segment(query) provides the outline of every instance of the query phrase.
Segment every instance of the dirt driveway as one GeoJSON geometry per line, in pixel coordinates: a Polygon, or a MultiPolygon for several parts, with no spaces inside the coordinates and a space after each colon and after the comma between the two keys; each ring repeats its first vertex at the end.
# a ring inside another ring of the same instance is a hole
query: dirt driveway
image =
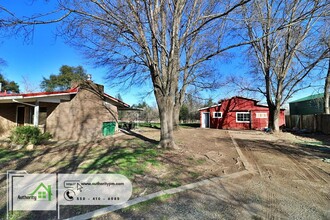
{"type": "Polygon", "coordinates": [[[99,219],[106,219],[110,217],[114,219],[330,219],[330,164],[321,160],[325,158],[330,158],[330,149],[326,139],[304,138],[285,133],[279,136],[253,131],[230,131],[231,136],[235,139],[251,167],[251,173],[234,178],[222,179],[201,187],[174,195],[164,201],[158,201],[148,204],[142,208],[134,208],[118,211],[104,216],[99,219]]]}
{"type": "Polygon", "coordinates": [[[250,132],[252,131],[241,132],[235,131],[232,134],[250,163],[258,173],[247,180],[245,189],[239,186],[248,199],[251,189],[251,195],[255,195],[258,201],[256,206],[251,203],[247,204],[247,210],[254,210],[256,216],[268,219],[290,218],[301,219],[330,219],[330,164],[322,161],[325,158],[330,158],[330,150],[328,140],[321,136],[313,136],[312,138],[296,136],[288,133],[283,133],[279,136],[271,135],[260,132],[250,132]],[[318,140],[314,138],[322,138],[318,140]]]}
{"type": "MultiPolygon", "coordinates": [[[[330,158],[330,140],[329,136],[302,137],[284,133],[278,136],[256,131],[232,131],[209,129],[184,128],[175,133],[176,142],[181,149],[166,151],[156,151],[155,147],[159,139],[159,129],[144,129],[136,130],[131,133],[105,139],[100,142],[83,145],[69,143],[51,147],[45,146],[33,151],[15,151],[3,149],[0,167],[1,174],[10,169],[24,169],[31,173],[55,172],[80,173],[98,172],[103,173],[112,171],[123,170],[128,173],[133,184],[133,194],[132,199],[137,199],[165,189],[174,188],[209,179],[213,180],[192,189],[159,198],[155,198],[145,202],[98,217],[97,219],[330,219],[330,164],[321,160],[325,158],[330,158]]],[[[61,217],[66,218],[85,213],[97,209],[97,207],[69,207],[61,209],[61,217]]],[[[0,215],[5,213],[6,191],[5,178],[1,178],[0,183],[0,215]]],[[[46,214],[44,219],[56,218],[57,213],[46,214]]],[[[29,219],[35,219],[41,213],[31,214],[29,219]]]]}

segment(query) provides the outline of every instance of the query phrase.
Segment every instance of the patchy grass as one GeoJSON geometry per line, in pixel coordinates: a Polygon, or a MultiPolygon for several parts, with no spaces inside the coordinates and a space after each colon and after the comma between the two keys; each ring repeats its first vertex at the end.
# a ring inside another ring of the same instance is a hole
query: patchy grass
{"type": "Polygon", "coordinates": [[[138,126],[143,127],[153,128],[160,129],[160,123],[150,123],[144,122],[146,123],[138,123],[138,126]]]}
{"type": "Polygon", "coordinates": [[[308,149],[310,151],[319,152],[323,153],[328,154],[330,153],[330,148],[326,146],[322,145],[310,144],[301,144],[300,146],[303,148],[308,149]]]}
{"type": "Polygon", "coordinates": [[[305,141],[301,142],[302,145],[315,146],[323,146],[324,144],[324,142],[320,141],[305,141]]]}
{"type": "Polygon", "coordinates": [[[315,153],[319,155],[328,154],[330,153],[330,149],[329,144],[325,143],[327,142],[315,140],[316,141],[306,140],[305,140],[303,141],[299,141],[297,142],[300,147],[311,152],[315,153]]]}
{"type": "MultiPolygon", "coordinates": [[[[138,123],[138,126],[142,127],[155,128],[160,129],[160,123],[138,123]]],[[[200,123],[182,123],[181,122],[180,127],[185,128],[198,128],[200,127],[200,123]]]]}
{"type": "Polygon", "coordinates": [[[94,160],[90,161],[90,162],[79,167],[83,173],[108,172],[110,167],[110,173],[118,173],[126,176],[131,179],[136,173],[141,175],[145,173],[148,162],[153,165],[159,165],[159,160],[158,162],[157,157],[160,153],[160,151],[153,148],[139,147],[134,148],[117,148],[112,150],[111,153],[102,155],[102,154],[94,160]]]}
{"type": "Polygon", "coordinates": [[[200,123],[182,123],[181,122],[180,127],[185,128],[199,128],[200,127],[200,123]]]}
{"type": "Polygon", "coordinates": [[[163,188],[166,189],[178,187],[182,185],[178,179],[173,179],[175,180],[164,180],[160,181],[158,185],[163,188]]]}
{"type": "Polygon", "coordinates": [[[197,165],[201,165],[205,163],[207,160],[204,158],[199,158],[201,159],[197,159],[196,162],[197,165]]]}
{"type": "Polygon", "coordinates": [[[190,163],[192,165],[201,165],[205,163],[206,162],[208,161],[204,158],[199,158],[197,159],[192,156],[188,157],[187,159],[190,163]]]}
{"type": "Polygon", "coordinates": [[[164,194],[166,195],[159,196],[144,202],[139,203],[128,207],[121,210],[121,212],[125,213],[128,212],[133,212],[131,211],[138,212],[146,212],[150,211],[150,205],[153,204],[157,204],[169,201],[169,200],[174,198],[177,195],[169,194],[164,194]]]}
{"type": "Polygon", "coordinates": [[[16,211],[11,214],[9,214],[9,218],[10,220],[23,219],[29,219],[27,216],[28,213],[23,211],[16,211]]]}
{"type": "Polygon", "coordinates": [[[201,173],[197,172],[189,172],[189,176],[190,174],[191,178],[196,179],[202,175],[201,173]]]}
{"type": "Polygon", "coordinates": [[[1,149],[0,147],[0,164],[3,164],[14,160],[18,160],[19,159],[33,154],[34,153],[33,151],[21,150],[17,150],[1,149]]]}
{"type": "Polygon", "coordinates": [[[101,150],[102,151],[93,150],[91,155],[86,162],[79,166],[79,169],[84,173],[98,172],[99,173],[118,173],[126,176],[131,179],[135,174],[143,174],[145,170],[148,163],[155,165],[159,164],[157,157],[161,154],[160,150],[155,148],[154,144],[147,144],[141,140],[137,139],[132,139],[123,142],[114,148],[101,150]]]}
{"type": "MultiPolygon", "coordinates": [[[[158,158],[164,152],[156,148],[156,144],[150,143],[134,137],[129,137],[116,140],[110,139],[106,143],[100,144],[79,144],[66,142],[61,144],[57,144],[53,146],[44,146],[35,150],[29,151],[24,149],[18,150],[12,150],[5,148],[0,148],[0,171],[4,174],[6,170],[17,169],[22,169],[26,170],[30,173],[52,173],[56,172],[63,173],[116,173],[124,175],[130,179],[134,183],[134,179],[136,175],[144,175],[151,172],[150,168],[156,168],[162,165],[158,158]]],[[[15,211],[9,219],[36,219],[40,215],[45,219],[53,219],[54,213],[48,212],[44,213],[19,211],[15,211]]],[[[67,217],[91,211],[101,207],[92,206],[88,207],[84,206],[73,206],[68,209],[64,206],[61,210],[67,217]]],[[[5,189],[5,180],[0,183],[0,197],[5,198],[0,200],[0,219],[4,219],[6,214],[1,207],[5,207],[6,190],[5,189]]],[[[142,189],[138,186],[135,186],[134,189],[142,189]]]]}

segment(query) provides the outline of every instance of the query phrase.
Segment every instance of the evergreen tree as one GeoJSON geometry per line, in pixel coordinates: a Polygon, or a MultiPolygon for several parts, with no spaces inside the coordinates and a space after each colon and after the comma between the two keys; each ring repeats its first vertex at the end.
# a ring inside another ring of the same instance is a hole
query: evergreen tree
{"type": "Polygon", "coordinates": [[[79,83],[87,79],[87,74],[83,67],[81,66],[74,67],[66,65],[64,65],[60,68],[59,72],[60,71],[58,75],[51,74],[49,78],[47,78],[43,77],[43,80],[40,85],[41,89],[48,92],[57,91],[62,91],[70,89],[73,83],[79,83]]]}
{"type": "Polygon", "coordinates": [[[187,105],[183,104],[180,109],[180,112],[179,116],[180,122],[182,119],[185,123],[188,119],[189,117],[189,110],[187,105]]]}
{"type": "Polygon", "coordinates": [[[8,92],[19,93],[19,86],[16,82],[12,81],[10,81],[4,78],[2,74],[0,74],[0,82],[2,85],[1,91],[0,92],[6,91],[8,92]]]}

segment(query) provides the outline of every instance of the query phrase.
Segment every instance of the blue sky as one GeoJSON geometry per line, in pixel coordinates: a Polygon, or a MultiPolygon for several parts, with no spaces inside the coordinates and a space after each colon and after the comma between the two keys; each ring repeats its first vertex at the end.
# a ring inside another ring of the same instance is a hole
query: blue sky
{"type": "MultiPolygon", "coordinates": [[[[51,25],[42,25],[36,26],[31,40],[27,41],[21,36],[4,37],[0,37],[0,57],[6,61],[7,65],[0,67],[0,72],[4,75],[6,79],[16,81],[20,86],[21,93],[25,91],[24,79],[28,80],[30,88],[40,91],[39,85],[44,77],[48,78],[52,74],[58,74],[59,70],[62,65],[76,66],[80,65],[83,66],[87,73],[91,74],[94,82],[105,85],[105,92],[115,97],[119,92],[124,101],[131,105],[140,102],[143,98],[152,105],[155,101],[152,95],[145,98],[145,94],[150,91],[150,88],[140,88],[137,90],[134,88],[127,90],[119,86],[112,85],[105,77],[107,72],[106,69],[96,68],[88,63],[79,52],[64,43],[63,39],[56,37],[56,24],[51,25]]],[[[35,14],[49,9],[54,2],[52,1],[18,0],[12,1],[0,1],[0,4],[20,15],[35,14]]]]}
{"type": "MultiPolygon", "coordinates": [[[[124,101],[131,105],[140,102],[147,92],[151,91],[151,88],[132,88],[126,91],[126,87],[114,86],[107,80],[105,78],[107,70],[103,68],[96,68],[89,64],[77,50],[65,44],[63,40],[55,37],[55,28],[53,24],[52,26],[39,26],[36,28],[31,42],[25,42],[23,38],[19,37],[14,37],[1,39],[0,48],[0,57],[6,61],[8,65],[0,67],[2,74],[9,80],[13,80],[19,84],[21,92],[24,92],[24,77],[30,83],[32,88],[36,88],[37,92],[40,90],[39,85],[43,78],[44,77],[48,78],[50,74],[59,74],[59,68],[63,65],[76,66],[81,65],[91,74],[94,82],[105,85],[105,89],[108,94],[115,96],[120,93],[124,101]]],[[[220,89],[219,91],[209,92],[202,92],[201,94],[205,99],[212,97],[215,102],[224,97],[220,89]]],[[[234,69],[239,69],[238,65],[231,62],[220,66],[225,71],[221,71],[221,75],[229,74],[234,69]]],[[[144,99],[150,104],[154,104],[155,100],[152,94],[144,99]]]]}
{"type": "MultiPolygon", "coordinates": [[[[12,37],[0,38],[0,57],[6,61],[8,65],[0,67],[2,73],[7,79],[16,81],[20,86],[21,91],[24,92],[24,87],[23,78],[27,79],[33,88],[40,91],[39,85],[44,77],[48,78],[50,74],[55,74],[59,73],[59,68],[63,65],[76,66],[81,65],[91,74],[94,82],[105,85],[105,91],[110,95],[115,96],[120,93],[124,101],[131,105],[140,102],[143,96],[147,92],[151,91],[151,88],[133,88],[126,90],[119,86],[113,86],[110,81],[105,79],[107,70],[100,68],[96,68],[88,64],[83,58],[81,54],[70,46],[66,45],[60,37],[55,38],[56,25],[45,25],[36,27],[31,41],[27,42],[20,36],[12,37]]],[[[241,73],[246,71],[240,60],[241,55],[237,54],[235,58],[226,63],[221,62],[219,66],[221,69],[222,80],[227,75],[241,73]]],[[[229,88],[220,88],[219,90],[211,92],[206,92],[200,93],[205,98],[212,97],[214,101],[233,95],[238,95],[229,88]]],[[[7,3],[10,8],[16,12],[22,13],[32,9],[29,5],[33,0],[27,0],[23,1],[16,1],[16,3],[7,3]]],[[[297,99],[316,91],[308,90],[297,94],[290,100],[297,99]]],[[[35,1],[35,3],[40,4],[38,8],[43,11],[47,5],[52,3],[44,3],[44,1],[35,1]]],[[[153,94],[145,99],[149,104],[155,104],[153,94]]],[[[0,2],[2,5],[6,3],[0,2]]],[[[31,14],[33,11],[29,11],[31,14]]]]}
{"type": "MultiPolygon", "coordinates": [[[[20,85],[20,90],[24,92],[24,78],[28,80],[32,88],[34,88],[38,91],[40,90],[39,85],[43,78],[44,77],[48,78],[50,74],[59,74],[59,68],[63,65],[76,66],[81,65],[91,74],[94,82],[105,85],[106,92],[115,97],[119,92],[124,100],[125,101],[130,104],[138,103],[141,99],[141,93],[135,93],[131,91],[124,90],[120,87],[113,87],[109,81],[105,79],[106,70],[101,68],[95,68],[87,63],[79,52],[64,43],[62,39],[55,37],[55,25],[49,26],[38,26],[35,30],[33,37],[30,42],[26,42],[22,37],[0,38],[0,57],[6,61],[7,65],[5,66],[1,66],[1,73],[9,80],[13,80],[20,85]]],[[[147,98],[148,102],[153,102],[153,97],[147,98]]]]}
{"type": "MultiPolygon", "coordinates": [[[[78,51],[68,45],[65,44],[63,39],[56,37],[56,24],[50,25],[42,25],[36,26],[32,37],[28,42],[21,36],[16,36],[0,38],[0,57],[7,62],[7,66],[0,66],[1,73],[9,80],[13,80],[19,84],[21,92],[25,91],[24,80],[28,80],[30,87],[40,92],[39,86],[44,76],[47,78],[52,74],[59,74],[59,68],[63,65],[76,66],[80,65],[84,67],[87,73],[91,74],[94,82],[105,85],[105,91],[110,95],[115,96],[120,93],[124,101],[131,105],[141,102],[143,99],[153,106],[155,103],[153,93],[149,93],[153,88],[132,88],[128,90],[124,87],[111,85],[110,81],[105,79],[107,70],[103,68],[96,68],[88,63],[78,51]],[[145,95],[150,94],[149,97],[145,95]]],[[[11,4],[7,6],[12,10],[18,13],[24,13],[24,8],[29,9],[33,8],[28,3],[33,0],[28,0],[23,4],[11,4]]],[[[202,92],[203,98],[212,97],[214,101],[218,101],[222,96],[218,91],[212,94],[207,92],[202,92]]],[[[38,8],[42,8],[46,3],[36,1],[35,4],[41,4],[38,8]]],[[[230,63],[229,68],[234,68],[230,63]]]]}

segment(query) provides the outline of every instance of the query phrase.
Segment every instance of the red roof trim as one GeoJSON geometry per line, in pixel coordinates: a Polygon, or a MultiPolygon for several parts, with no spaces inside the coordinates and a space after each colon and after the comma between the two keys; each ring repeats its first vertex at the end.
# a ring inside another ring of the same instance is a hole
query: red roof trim
{"type": "Polygon", "coordinates": [[[34,93],[20,94],[24,97],[33,97],[37,96],[50,95],[58,95],[63,94],[63,95],[71,93],[76,93],[78,92],[78,88],[77,87],[75,88],[64,91],[50,92],[42,92],[34,93]]]}
{"type": "Polygon", "coordinates": [[[41,96],[61,95],[62,94],[64,95],[73,93],[77,93],[78,91],[78,87],[76,87],[65,91],[49,92],[43,92],[31,93],[27,93],[23,94],[19,93],[12,94],[11,92],[10,94],[4,93],[0,93],[1,98],[2,97],[13,96],[32,97],[36,97],[41,96]]]}
{"type": "Polygon", "coordinates": [[[10,93],[2,92],[4,93],[0,93],[0,97],[5,97],[18,96],[22,96],[22,94],[16,93],[10,93]]]}
{"type": "MultiPolygon", "coordinates": [[[[44,96],[61,95],[74,94],[78,93],[79,89],[79,87],[76,87],[65,91],[47,92],[28,93],[22,94],[18,93],[12,94],[14,93],[0,93],[0,97],[10,97],[19,96],[25,98],[31,98],[35,97],[44,96]]],[[[104,92],[104,96],[114,101],[115,102],[122,104],[124,106],[129,108],[131,106],[126,103],[105,93],[104,92]]]]}

